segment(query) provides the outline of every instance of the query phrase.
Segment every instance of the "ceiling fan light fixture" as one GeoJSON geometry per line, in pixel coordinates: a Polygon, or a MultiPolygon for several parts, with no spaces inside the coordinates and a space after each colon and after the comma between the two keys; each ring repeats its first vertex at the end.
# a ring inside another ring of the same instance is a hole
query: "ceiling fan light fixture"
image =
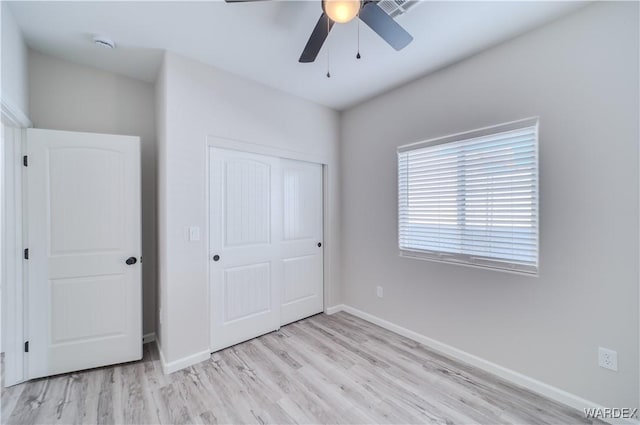
{"type": "Polygon", "coordinates": [[[357,16],[361,6],[361,0],[323,0],[322,3],[324,11],[331,20],[337,23],[346,23],[352,20],[357,16]]]}

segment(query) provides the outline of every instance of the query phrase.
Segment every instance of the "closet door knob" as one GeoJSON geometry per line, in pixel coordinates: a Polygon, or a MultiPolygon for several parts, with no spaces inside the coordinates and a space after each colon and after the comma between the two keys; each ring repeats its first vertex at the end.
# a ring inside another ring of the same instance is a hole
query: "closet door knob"
{"type": "Polygon", "coordinates": [[[217,262],[218,260],[219,262],[220,256],[216,254],[216,255],[213,256],[213,260],[217,262]]]}
{"type": "Polygon", "coordinates": [[[138,260],[134,257],[130,257],[125,261],[127,265],[132,265],[136,263],[137,261],[138,260]]]}
{"type": "Polygon", "coordinates": [[[322,247],[322,243],[320,242],[318,242],[317,245],[318,247],[322,247]]]}

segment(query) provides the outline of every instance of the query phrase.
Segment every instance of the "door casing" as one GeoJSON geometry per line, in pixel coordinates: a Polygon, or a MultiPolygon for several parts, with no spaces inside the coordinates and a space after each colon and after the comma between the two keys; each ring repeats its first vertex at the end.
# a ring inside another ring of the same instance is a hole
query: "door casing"
{"type": "Polygon", "coordinates": [[[2,207],[4,208],[3,225],[12,226],[14,231],[10,240],[6,238],[3,231],[3,249],[2,256],[4,281],[2,288],[2,349],[5,353],[4,372],[4,386],[6,387],[23,382],[26,376],[27,356],[24,350],[25,328],[28,324],[26,316],[27,306],[24,281],[25,269],[22,256],[24,226],[22,218],[27,209],[23,205],[23,181],[24,177],[23,154],[23,147],[26,129],[32,127],[32,123],[26,115],[4,97],[0,101],[0,118],[5,128],[11,128],[11,135],[6,134],[3,147],[4,151],[3,178],[4,182],[10,182],[11,187],[5,185],[2,195],[2,207]],[[11,276],[6,276],[4,267],[11,264],[11,276]]]}

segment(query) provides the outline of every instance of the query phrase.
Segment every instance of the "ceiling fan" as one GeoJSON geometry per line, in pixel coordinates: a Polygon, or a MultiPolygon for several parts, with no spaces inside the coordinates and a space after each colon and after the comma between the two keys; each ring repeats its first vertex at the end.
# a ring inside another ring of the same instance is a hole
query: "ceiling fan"
{"type": "MultiPolygon", "coordinates": [[[[400,50],[405,47],[413,40],[412,36],[379,6],[377,0],[321,0],[323,12],[315,26],[298,61],[304,63],[314,62],[326,39],[334,23],[347,23],[357,17],[366,24],[383,39],[396,50],[400,50]]],[[[261,0],[224,0],[228,3],[239,3],[252,2],[261,0]]]]}

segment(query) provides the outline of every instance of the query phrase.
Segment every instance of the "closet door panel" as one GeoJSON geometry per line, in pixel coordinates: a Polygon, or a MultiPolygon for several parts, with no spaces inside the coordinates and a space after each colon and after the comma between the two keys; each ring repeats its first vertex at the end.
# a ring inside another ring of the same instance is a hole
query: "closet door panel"
{"type": "Polygon", "coordinates": [[[319,164],[282,159],[281,163],[283,191],[283,219],[282,260],[284,275],[282,291],[282,311],[281,324],[284,325],[318,313],[323,312],[323,199],[322,166],[319,164]]]}
{"type": "Polygon", "coordinates": [[[280,164],[277,158],[221,149],[210,148],[210,238],[211,350],[215,351],[278,329],[280,324],[280,303],[282,275],[282,265],[280,259],[279,239],[282,232],[281,220],[277,218],[282,215],[280,181],[280,164]]]}

